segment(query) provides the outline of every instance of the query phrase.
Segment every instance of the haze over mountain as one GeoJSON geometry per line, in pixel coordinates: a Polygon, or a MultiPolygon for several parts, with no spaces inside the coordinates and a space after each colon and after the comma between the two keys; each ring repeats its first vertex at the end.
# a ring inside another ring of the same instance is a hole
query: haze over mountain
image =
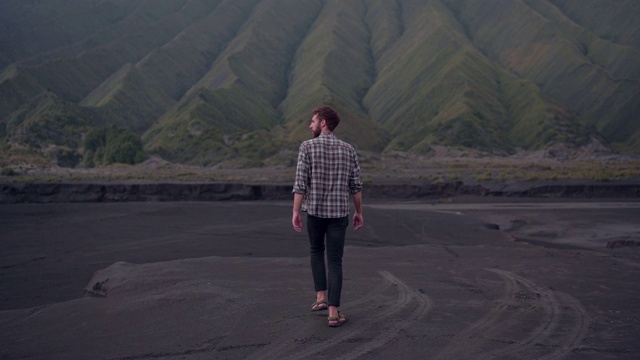
{"type": "Polygon", "coordinates": [[[621,153],[640,153],[640,2],[636,0],[149,0],[5,0],[0,3],[0,134],[5,152],[24,148],[44,153],[82,154],[84,136],[93,129],[114,125],[140,135],[145,151],[172,161],[208,165],[230,158],[262,161],[285,149],[294,150],[309,134],[310,111],[322,103],[336,107],[344,120],[335,133],[363,150],[378,152],[401,151],[428,153],[434,144],[509,154],[517,149],[538,150],[559,144],[575,147],[598,144],[621,153]]]}

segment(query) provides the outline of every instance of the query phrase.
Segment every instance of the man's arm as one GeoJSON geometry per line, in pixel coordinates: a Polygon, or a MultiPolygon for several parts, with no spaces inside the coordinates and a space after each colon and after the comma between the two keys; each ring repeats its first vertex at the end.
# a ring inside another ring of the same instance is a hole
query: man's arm
{"type": "Polygon", "coordinates": [[[308,165],[304,143],[300,147],[297,164],[295,181],[293,187],[294,199],[292,220],[292,224],[295,231],[300,232],[302,231],[302,223],[301,210],[304,197],[307,191],[308,179],[308,165]]]}
{"type": "Polygon", "coordinates": [[[292,218],[292,224],[295,231],[300,232],[302,231],[302,223],[301,208],[304,196],[304,195],[298,193],[294,193],[293,213],[292,218]]]}
{"type": "Polygon", "coordinates": [[[355,209],[353,220],[354,230],[357,230],[363,226],[364,220],[363,222],[362,207],[362,193],[361,191],[357,193],[352,195],[353,202],[355,209]]]}

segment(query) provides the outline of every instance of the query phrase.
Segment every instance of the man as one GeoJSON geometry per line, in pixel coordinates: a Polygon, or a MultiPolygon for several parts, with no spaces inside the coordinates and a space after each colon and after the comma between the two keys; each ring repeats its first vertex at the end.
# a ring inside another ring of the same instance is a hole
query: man
{"type": "Polygon", "coordinates": [[[310,244],[310,261],[316,295],[316,300],[311,307],[312,311],[329,309],[328,325],[334,327],[342,325],[347,319],[338,309],[340,305],[343,275],[342,270],[342,263],[345,235],[349,220],[349,200],[351,196],[355,209],[353,220],[354,229],[358,230],[363,225],[362,206],[362,183],[359,177],[360,170],[355,149],[349,144],[337,139],[333,133],[340,121],[337,111],[328,106],[322,106],[314,110],[310,126],[313,138],[302,143],[299,150],[295,182],[293,188],[294,198],[292,224],[295,231],[302,232],[302,222],[301,211],[307,211],[307,228],[310,244]],[[327,262],[325,266],[325,247],[327,262]]]}

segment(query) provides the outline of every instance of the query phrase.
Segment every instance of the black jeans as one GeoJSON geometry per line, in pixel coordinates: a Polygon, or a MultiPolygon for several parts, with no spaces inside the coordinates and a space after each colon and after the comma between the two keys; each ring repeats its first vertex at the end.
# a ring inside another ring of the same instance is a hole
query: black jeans
{"type": "Polygon", "coordinates": [[[348,226],[348,217],[338,218],[321,218],[310,215],[307,215],[307,227],[310,243],[310,259],[315,291],[327,290],[328,294],[328,306],[340,306],[341,293],[343,276],[342,271],[342,262],[346,230],[348,226]],[[326,250],[327,266],[325,266],[325,246],[326,250]],[[328,284],[327,281],[327,267],[328,269],[328,284]]]}

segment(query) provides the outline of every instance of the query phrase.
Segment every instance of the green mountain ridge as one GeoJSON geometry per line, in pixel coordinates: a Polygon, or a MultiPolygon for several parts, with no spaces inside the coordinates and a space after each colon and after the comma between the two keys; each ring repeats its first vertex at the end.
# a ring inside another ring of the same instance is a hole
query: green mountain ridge
{"type": "Polygon", "coordinates": [[[433,145],[475,149],[497,154],[539,150],[558,144],[577,147],[597,142],[619,153],[640,153],[640,3],[636,1],[574,0],[391,0],[130,0],[61,0],[53,2],[8,0],[0,3],[0,138],[8,145],[3,148],[62,146],[82,154],[82,139],[91,129],[112,125],[133,130],[142,139],[146,152],[176,162],[211,165],[235,158],[255,167],[282,150],[293,150],[309,136],[310,110],[323,103],[336,107],[344,120],[335,133],[363,150],[381,153],[397,151],[427,154],[433,145]]]}

